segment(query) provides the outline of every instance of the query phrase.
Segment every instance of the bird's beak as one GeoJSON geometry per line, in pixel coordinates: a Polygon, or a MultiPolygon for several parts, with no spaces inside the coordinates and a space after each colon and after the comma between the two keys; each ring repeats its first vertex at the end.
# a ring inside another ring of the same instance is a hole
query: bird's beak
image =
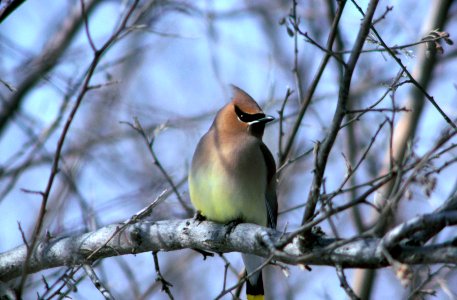
{"type": "Polygon", "coordinates": [[[256,123],[261,123],[265,124],[274,120],[275,118],[271,116],[267,115],[265,115],[265,117],[249,122],[248,123],[249,125],[258,124],[256,123]]]}

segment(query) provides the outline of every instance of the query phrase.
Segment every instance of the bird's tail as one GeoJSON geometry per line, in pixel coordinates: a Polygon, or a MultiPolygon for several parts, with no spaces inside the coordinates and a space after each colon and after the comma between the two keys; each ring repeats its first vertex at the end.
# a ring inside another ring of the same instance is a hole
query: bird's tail
{"type": "Polygon", "coordinates": [[[256,283],[252,285],[250,280],[247,280],[246,284],[246,288],[247,300],[264,300],[264,290],[263,283],[262,274],[260,271],[260,275],[259,275],[256,283]]]}
{"type": "MultiPolygon", "coordinates": [[[[258,271],[247,279],[246,284],[246,292],[248,300],[264,300],[264,291],[262,275],[262,271],[258,271]]],[[[249,254],[242,254],[243,261],[245,265],[247,274],[250,274],[260,266],[264,262],[264,258],[257,256],[249,254]]]]}

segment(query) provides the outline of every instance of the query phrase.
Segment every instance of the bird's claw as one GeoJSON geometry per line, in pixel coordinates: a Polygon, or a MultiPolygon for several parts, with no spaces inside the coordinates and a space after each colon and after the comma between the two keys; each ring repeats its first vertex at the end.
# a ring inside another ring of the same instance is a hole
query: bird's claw
{"type": "Polygon", "coordinates": [[[202,222],[206,220],[206,217],[202,215],[200,211],[197,211],[195,215],[194,214],[194,219],[197,223],[198,221],[198,225],[202,222]]]}
{"type": "Polygon", "coordinates": [[[225,236],[227,236],[231,234],[233,232],[237,225],[238,225],[243,222],[241,221],[243,220],[237,219],[232,221],[231,221],[225,224],[226,230],[225,236]]]}

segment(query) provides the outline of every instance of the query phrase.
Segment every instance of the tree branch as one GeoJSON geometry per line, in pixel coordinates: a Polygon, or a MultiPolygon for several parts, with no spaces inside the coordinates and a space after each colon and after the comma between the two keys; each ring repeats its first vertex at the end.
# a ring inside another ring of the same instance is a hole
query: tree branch
{"type": "MultiPolygon", "coordinates": [[[[59,59],[70,44],[82,23],[82,15],[81,6],[78,2],[73,8],[69,15],[63,20],[57,33],[50,38],[44,48],[41,55],[35,57],[32,61],[28,63],[28,67],[22,69],[26,71],[15,85],[17,91],[10,96],[4,103],[4,107],[0,113],[0,135],[2,135],[7,124],[13,117],[15,113],[19,110],[22,103],[28,93],[39,81],[44,75],[56,66],[59,59]]],[[[85,5],[87,15],[102,1],[96,0],[90,0],[85,5]]],[[[21,1],[14,1],[19,4],[21,1]]]]}
{"type": "Polygon", "coordinates": [[[0,23],[1,23],[13,12],[18,8],[26,1],[24,0],[13,0],[11,1],[7,1],[2,8],[1,6],[0,9],[0,23]]]}
{"type": "MultiPolygon", "coordinates": [[[[289,155],[305,114],[313,96],[324,71],[331,57],[332,50],[333,44],[338,34],[338,25],[340,21],[346,2],[347,1],[340,1],[337,11],[334,18],[331,30],[329,34],[326,46],[327,50],[320,63],[319,69],[317,71],[301,105],[300,110],[298,114],[285,147],[280,158],[280,165],[285,163],[289,155]]],[[[299,25],[298,24],[294,24],[294,27],[299,25]]],[[[298,27],[295,28],[298,30],[298,27]]]]}
{"type": "Polygon", "coordinates": [[[353,51],[348,61],[347,66],[345,69],[339,91],[338,101],[328,135],[324,139],[318,153],[317,158],[312,185],[310,190],[305,212],[303,216],[302,225],[313,218],[318,199],[319,193],[324,175],[325,169],[330,152],[333,146],[340,128],[342,120],[346,114],[348,100],[352,76],[365,41],[370,29],[372,19],[378,3],[378,0],[371,0],[368,6],[367,12],[362,23],[356,40],[353,47],[353,51]]]}
{"type": "MultiPolygon", "coordinates": [[[[194,248],[216,252],[244,252],[266,257],[273,255],[273,259],[287,264],[325,265],[332,266],[339,265],[344,268],[380,268],[390,265],[381,250],[381,239],[368,237],[345,241],[322,237],[314,238],[310,245],[303,247],[303,237],[296,238],[281,250],[272,249],[272,245],[279,244],[289,234],[252,224],[240,224],[229,233],[224,225],[206,221],[202,222],[191,219],[183,220],[168,220],[156,222],[140,222],[126,226],[122,231],[117,230],[122,224],[109,225],[92,232],[73,236],[40,241],[30,257],[28,272],[33,273],[46,269],[62,266],[75,266],[89,263],[86,258],[102,246],[117,231],[116,236],[112,239],[92,257],[92,260],[114,256],[153,251],[169,251],[188,248],[194,248]]],[[[440,263],[454,263],[457,259],[457,246],[452,241],[444,244],[418,247],[399,245],[392,254],[397,261],[407,264],[440,263]]],[[[10,280],[21,275],[22,267],[26,260],[27,249],[25,245],[0,254],[0,281],[10,280]]],[[[426,227],[431,225],[432,219],[425,216],[421,224],[426,227]]]]}

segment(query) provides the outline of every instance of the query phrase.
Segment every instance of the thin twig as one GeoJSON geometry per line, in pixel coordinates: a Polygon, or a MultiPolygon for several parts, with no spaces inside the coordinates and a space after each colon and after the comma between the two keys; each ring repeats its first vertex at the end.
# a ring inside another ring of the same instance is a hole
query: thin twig
{"type": "Polygon", "coordinates": [[[90,33],[88,21],[87,14],[85,8],[84,0],[80,0],[81,6],[82,15],[84,20],[84,25],[86,33],[89,43],[94,53],[98,52],[97,51],[97,49],[93,41],[92,37],[90,33]]]}
{"type": "Polygon", "coordinates": [[[311,44],[315,46],[328,55],[329,55],[336,59],[342,66],[347,67],[346,63],[344,61],[340,55],[340,54],[333,51],[327,49],[312,38],[311,38],[307,32],[301,32],[300,30],[300,33],[304,36],[306,41],[311,44]]]}
{"type": "Polygon", "coordinates": [[[371,0],[368,5],[367,13],[361,25],[360,29],[353,47],[353,52],[349,58],[347,65],[345,69],[339,91],[337,106],[333,118],[329,131],[329,132],[322,143],[316,163],[317,167],[314,171],[313,182],[309,194],[305,211],[303,215],[302,224],[304,224],[313,218],[318,199],[327,161],[339,131],[342,121],[346,114],[347,104],[349,97],[350,87],[354,70],[360,56],[360,52],[368,35],[371,22],[379,0],[371,0]]]}
{"type": "MultiPolygon", "coordinates": [[[[305,114],[313,96],[324,71],[331,56],[327,51],[323,58],[310,86],[307,91],[305,98],[304,98],[299,112],[292,129],[291,128],[291,133],[282,152],[282,156],[279,161],[280,166],[284,164],[288,157],[292,148],[292,146],[295,141],[296,136],[300,128],[302,120],[305,114]]],[[[347,0],[343,0],[338,2],[339,4],[338,9],[335,15],[330,33],[327,41],[326,48],[330,51],[332,51],[333,44],[335,40],[338,33],[338,25],[347,0]]]]}
{"type": "Polygon", "coordinates": [[[407,83],[405,82],[398,83],[401,78],[403,75],[403,71],[400,71],[396,76],[392,82],[387,90],[382,94],[380,98],[371,105],[369,107],[368,106],[366,111],[362,111],[358,114],[349,120],[344,123],[341,127],[342,128],[343,128],[356,121],[357,121],[365,114],[376,107],[376,106],[382,102],[389,93],[394,91],[401,85],[407,83]]]}
{"type": "Polygon", "coordinates": [[[45,218],[47,204],[53,183],[58,171],[61,153],[68,132],[80,105],[85,95],[94,71],[103,55],[114,42],[119,34],[123,31],[126,26],[128,20],[138,4],[138,0],[134,1],[124,19],[119,27],[102,47],[94,53],[94,57],[90,65],[85,79],[80,92],[71,111],[63,128],[57,144],[55,155],[47,185],[43,195],[42,201],[37,221],[34,228],[32,236],[32,241],[30,244],[30,251],[27,252],[26,260],[23,269],[23,274],[18,289],[18,294],[21,295],[27,276],[28,262],[38,240],[44,221],[44,216],[45,218]]]}
{"type": "MultiPolygon", "coordinates": [[[[158,158],[153,148],[153,146],[155,139],[154,135],[150,140],[138,119],[134,117],[134,124],[127,122],[120,122],[128,125],[132,128],[142,137],[148,148],[148,150],[152,158],[153,164],[157,166],[157,167],[164,177],[172,189],[178,200],[188,215],[193,215],[193,209],[189,207],[181,196],[179,192],[177,187],[168,173],[164,168],[158,158]]],[[[162,125],[155,129],[160,129],[162,125]]]]}
{"type": "Polygon", "coordinates": [[[13,12],[22,4],[26,1],[24,0],[11,0],[9,1],[4,1],[7,2],[1,5],[3,6],[0,10],[0,24],[13,12]]]}
{"type": "Polygon", "coordinates": [[[238,283],[234,285],[229,288],[225,289],[215,297],[215,300],[220,299],[225,295],[236,289],[252,276],[263,269],[263,268],[267,266],[273,258],[275,256],[271,255],[266,258],[265,261],[250,273],[243,277],[238,283]]]}
{"type": "Polygon", "coordinates": [[[378,23],[384,19],[386,18],[387,14],[393,10],[393,6],[386,6],[386,8],[384,12],[381,16],[376,19],[374,19],[372,24],[374,25],[378,23]]]}
{"type": "MultiPolygon", "coordinates": [[[[128,226],[141,220],[152,213],[152,209],[162,202],[166,197],[167,190],[164,190],[153,202],[146,207],[141,210],[137,213],[133,215],[127,220],[122,223],[122,226],[118,226],[113,234],[100,246],[96,249],[89,255],[84,260],[89,261],[98,253],[116,236],[121,232],[128,226]]],[[[71,277],[82,267],[80,266],[76,268],[72,268],[71,277]]],[[[55,293],[59,293],[63,286],[58,289],[55,293]]],[[[52,299],[52,295],[49,299],[52,299]]]]}
{"type": "Polygon", "coordinates": [[[287,238],[283,239],[283,241],[275,247],[281,248],[285,246],[290,242],[297,236],[306,232],[308,232],[315,226],[325,220],[329,217],[338,213],[346,210],[353,207],[353,206],[361,204],[365,204],[369,205],[377,210],[378,209],[371,204],[365,200],[370,194],[374,192],[392,178],[394,173],[391,173],[389,177],[388,175],[384,180],[373,186],[357,198],[352,201],[338,207],[334,207],[326,213],[317,218],[313,219],[313,221],[308,222],[298,228],[290,233],[287,238]]]}
{"type": "Polygon", "coordinates": [[[287,88],[286,94],[282,103],[280,110],[278,111],[279,117],[279,130],[278,149],[278,158],[280,159],[282,156],[282,148],[284,133],[283,128],[284,124],[284,113],[286,105],[290,96],[292,95],[293,91],[292,92],[290,88],[287,88]]]}
{"type": "MultiPolygon", "coordinates": [[[[435,101],[433,96],[430,95],[421,84],[419,84],[406,67],[396,55],[393,50],[389,47],[387,45],[381,37],[373,25],[370,26],[372,31],[382,46],[397,63],[402,69],[408,77],[413,85],[421,91],[426,98],[435,108],[444,119],[453,129],[457,131],[457,126],[446,114],[435,101]]],[[[366,17],[361,8],[354,0],[351,0],[362,15],[366,17]]]]}
{"type": "Polygon", "coordinates": [[[0,78],[0,83],[1,83],[11,92],[16,92],[17,90],[17,88],[16,88],[11,84],[5,81],[0,78]]]}
{"type": "MultiPolygon", "coordinates": [[[[396,183],[397,187],[391,190],[397,192],[389,197],[384,206],[381,215],[378,220],[374,229],[372,229],[376,232],[381,232],[385,230],[386,223],[396,209],[400,201],[404,195],[406,191],[409,186],[413,181],[419,171],[434,157],[434,153],[446,143],[449,139],[457,134],[457,131],[452,131],[451,133],[447,132],[441,136],[432,148],[419,159],[417,160],[412,169],[412,172],[407,179],[403,183],[399,174],[396,183]]],[[[404,172],[404,169],[398,168],[399,172],[404,172]]]]}
{"type": "Polygon", "coordinates": [[[154,261],[155,268],[156,274],[156,281],[157,281],[161,282],[162,286],[162,291],[163,291],[168,295],[169,299],[173,300],[174,298],[170,290],[170,287],[174,286],[173,285],[165,279],[161,273],[160,268],[159,262],[158,260],[158,256],[156,251],[153,251],[152,253],[154,261]]]}
{"type": "Polygon", "coordinates": [[[93,283],[95,287],[99,290],[103,297],[108,300],[113,300],[115,299],[112,295],[110,291],[106,288],[98,277],[91,265],[87,264],[83,264],[83,268],[86,273],[93,283]]]}
{"type": "Polygon", "coordinates": [[[409,112],[412,110],[405,107],[395,107],[393,108],[375,108],[369,109],[371,108],[361,109],[352,109],[347,111],[348,114],[355,113],[377,112],[409,112]]]}
{"type": "Polygon", "coordinates": [[[283,163],[277,170],[276,173],[279,174],[283,171],[283,169],[310,154],[313,152],[313,148],[311,148],[309,149],[303,153],[293,158],[289,158],[285,161],[283,163]]]}
{"type": "MultiPolygon", "coordinates": [[[[77,31],[82,22],[83,17],[80,8],[80,4],[76,3],[68,16],[63,18],[58,30],[48,40],[44,46],[41,54],[30,58],[26,62],[21,68],[25,71],[21,73],[19,82],[14,87],[18,90],[2,103],[2,109],[0,112],[0,134],[3,133],[8,123],[20,108],[27,94],[50,70],[56,66],[56,62],[61,58],[65,51],[69,46],[77,31]]],[[[86,0],[85,7],[88,12],[92,11],[102,1],[98,0],[86,0]]]]}
{"type": "Polygon", "coordinates": [[[298,47],[298,38],[300,19],[297,14],[297,4],[298,6],[297,0],[293,0],[292,3],[292,7],[291,14],[289,17],[289,19],[294,29],[294,64],[293,71],[295,82],[296,87],[298,95],[298,100],[301,101],[303,100],[303,95],[301,78],[299,69],[298,56],[299,52],[298,47]]]}
{"type": "MultiPolygon", "coordinates": [[[[389,47],[388,48],[393,51],[402,50],[419,45],[431,42],[436,42],[447,38],[443,36],[437,36],[435,37],[428,37],[424,38],[419,41],[406,44],[397,46],[393,46],[389,47]]],[[[362,50],[362,53],[384,52],[388,52],[389,51],[385,48],[376,48],[374,49],[370,49],[362,50]]],[[[341,51],[337,51],[333,53],[340,54],[349,54],[353,51],[351,50],[345,50],[341,51]]],[[[372,23],[375,24],[375,22],[372,23]]]]}
{"type": "Polygon", "coordinates": [[[336,272],[338,277],[340,281],[340,285],[345,291],[348,297],[353,300],[360,300],[360,299],[355,293],[348,283],[345,276],[344,271],[341,265],[336,265],[336,272]]]}
{"type": "Polygon", "coordinates": [[[116,236],[121,232],[129,225],[135,223],[143,218],[147,216],[151,213],[152,209],[162,202],[166,197],[166,190],[164,190],[154,201],[145,208],[141,210],[130,218],[122,223],[122,226],[118,226],[113,234],[100,246],[88,256],[87,255],[86,260],[90,260],[101,250],[116,236]]]}
{"type": "Polygon", "coordinates": [[[372,137],[368,145],[359,160],[353,168],[351,166],[347,173],[343,181],[338,188],[337,188],[332,197],[327,198],[327,200],[330,200],[335,196],[339,194],[348,181],[355,173],[359,167],[366,158],[382,128],[383,128],[387,121],[387,119],[386,119],[379,125],[377,130],[373,136],[372,137]]]}

